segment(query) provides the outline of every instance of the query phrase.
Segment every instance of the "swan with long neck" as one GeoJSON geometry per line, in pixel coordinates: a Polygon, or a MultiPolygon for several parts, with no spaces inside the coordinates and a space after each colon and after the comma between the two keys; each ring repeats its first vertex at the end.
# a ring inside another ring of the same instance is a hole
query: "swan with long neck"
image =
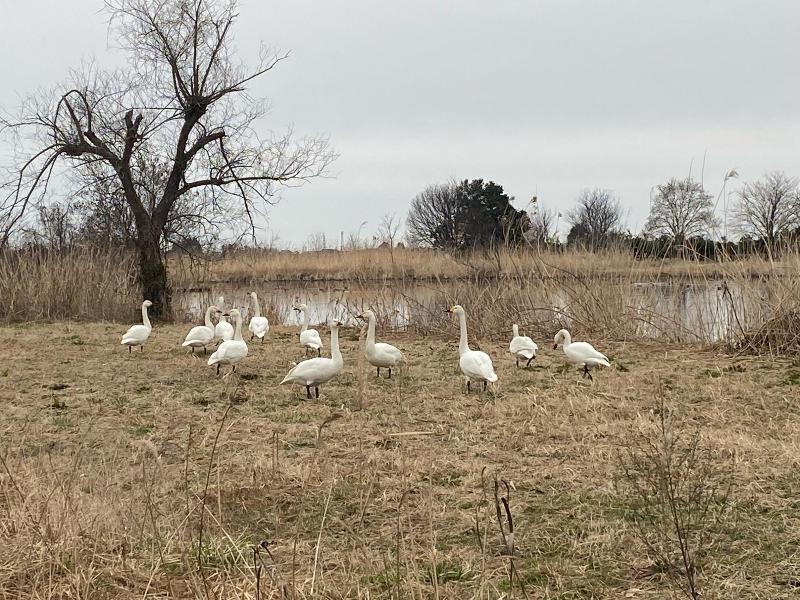
{"type": "Polygon", "coordinates": [[[151,333],[152,329],[148,314],[148,308],[152,306],[152,302],[148,300],[144,300],[141,306],[142,322],[144,323],[131,326],[122,338],[121,345],[127,345],[130,354],[133,346],[138,346],[142,350],[151,333]]]}
{"type": "Polygon", "coordinates": [[[483,389],[486,390],[487,382],[493,383],[499,379],[495,372],[491,358],[485,352],[470,350],[467,337],[466,314],[464,308],[459,305],[456,305],[445,311],[449,313],[454,314],[458,317],[460,328],[459,351],[459,365],[466,378],[467,388],[468,394],[471,387],[471,381],[478,381],[483,383],[483,389]]]}
{"type": "Polygon", "coordinates": [[[517,324],[513,324],[512,329],[512,339],[509,346],[509,351],[515,357],[517,369],[518,368],[520,359],[527,360],[526,367],[535,359],[538,348],[537,344],[529,337],[519,335],[519,329],[517,324]]]}
{"type": "Polygon", "coordinates": [[[232,339],[223,341],[216,350],[209,358],[207,365],[216,365],[216,374],[219,374],[221,365],[232,365],[231,373],[236,371],[236,365],[248,355],[248,347],[242,337],[242,320],[240,312],[236,309],[233,309],[226,315],[233,319],[235,325],[232,339]]]}
{"type": "Polygon", "coordinates": [[[308,400],[312,398],[311,390],[312,386],[315,391],[315,397],[319,399],[319,386],[329,381],[341,373],[343,369],[343,359],[339,347],[338,334],[339,322],[333,320],[330,324],[331,340],[331,358],[316,357],[302,361],[291,369],[280,384],[292,383],[305,386],[308,400]]]}
{"type": "Polygon", "coordinates": [[[373,366],[377,368],[377,374],[380,378],[380,368],[387,368],[390,379],[392,374],[392,368],[398,366],[403,360],[403,354],[399,349],[392,345],[375,341],[376,316],[372,310],[367,310],[357,318],[368,319],[368,327],[365,350],[365,355],[369,363],[373,366]]]}
{"type": "Polygon", "coordinates": [[[212,314],[220,312],[218,308],[214,305],[210,305],[205,312],[205,324],[200,326],[196,326],[191,329],[186,336],[185,340],[182,344],[182,347],[190,347],[193,355],[196,348],[203,347],[203,353],[206,354],[206,346],[212,342],[214,338],[214,325],[211,318],[212,314]]]}
{"type": "Polygon", "coordinates": [[[318,357],[321,356],[321,351],[323,344],[319,332],[315,329],[310,329],[308,311],[306,304],[301,303],[293,305],[293,310],[302,314],[303,321],[301,326],[300,335],[300,342],[307,354],[309,349],[317,351],[318,357]]]}
{"type": "Polygon", "coordinates": [[[254,337],[258,337],[262,344],[266,334],[269,330],[269,323],[267,318],[261,315],[260,306],[256,292],[254,291],[250,293],[251,300],[254,306],[254,315],[250,320],[248,327],[251,334],[251,342],[254,337]]]}
{"type": "Polygon", "coordinates": [[[224,313],[225,307],[224,300],[224,296],[220,295],[218,299],[218,306],[222,314],[219,315],[218,321],[214,329],[215,337],[219,339],[222,342],[233,339],[234,333],[234,328],[232,324],[228,322],[228,313],[224,313]]]}
{"type": "Polygon", "coordinates": [[[591,344],[584,342],[573,342],[570,333],[566,329],[562,329],[555,335],[553,348],[556,349],[561,343],[568,362],[583,368],[583,376],[593,380],[590,370],[599,366],[610,367],[609,359],[603,354],[597,351],[591,344]]]}

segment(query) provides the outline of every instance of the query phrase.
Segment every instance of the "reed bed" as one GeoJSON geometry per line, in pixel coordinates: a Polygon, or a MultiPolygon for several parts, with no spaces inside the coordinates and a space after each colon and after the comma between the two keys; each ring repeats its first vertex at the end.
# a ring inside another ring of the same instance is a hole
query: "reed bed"
{"type": "Polygon", "coordinates": [[[80,246],[65,254],[39,249],[0,253],[0,321],[11,322],[48,321],[69,319],[92,320],[114,320],[131,317],[141,301],[135,278],[135,263],[132,255],[125,252],[107,252],[80,246]]]}

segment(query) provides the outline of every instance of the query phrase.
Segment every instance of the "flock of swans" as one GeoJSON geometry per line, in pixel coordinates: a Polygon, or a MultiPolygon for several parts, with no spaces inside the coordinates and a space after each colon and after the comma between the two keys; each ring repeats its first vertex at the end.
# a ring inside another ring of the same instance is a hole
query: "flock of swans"
{"type": "MultiPolygon", "coordinates": [[[[219,343],[208,359],[208,366],[215,366],[219,376],[221,366],[231,366],[231,373],[236,371],[236,365],[248,356],[248,347],[242,336],[243,317],[240,311],[234,308],[226,312],[214,304],[205,311],[204,325],[192,327],[181,346],[191,348],[192,355],[201,347],[204,353],[215,340],[219,343]],[[216,314],[217,324],[212,320],[216,314]]],[[[308,307],[304,304],[295,304],[292,309],[301,314],[302,322],[299,339],[306,354],[316,352],[316,357],[308,358],[293,366],[280,383],[305,386],[307,398],[319,398],[319,386],[332,380],[343,371],[344,362],[339,346],[339,321],[330,321],[331,358],[322,357],[323,342],[318,331],[309,327],[308,307]]],[[[482,384],[484,390],[498,379],[491,357],[486,352],[470,349],[467,331],[466,312],[462,306],[456,305],[444,311],[458,317],[460,330],[459,349],[459,366],[465,378],[468,394],[473,383],[482,384]]],[[[367,310],[357,317],[367,322],[367,333],[364,351],[368,362],[377,369],[377,376],[381,377],[381,369],[386,369],[391,379],[392,371],[404,362],[403,353],[393,345],[376,341],[376,317],[373,311],[367,310]]],[[[562,346],[567,362],[582,369],[583,376],[592,379],[591,370],[598,367],[610,367],[609,359],[587,342],[573,342],[568,331],[562,328],[555,336],[553,349],[562,346]]],[[[120,344],[128,346],[129,353],[138,345],[142,351],[152,331],[152,326],[148,316],[148,308],[153,305],[148,299],[141,304],[142,324],[133,325],[123,336],[120,344]]],[[[518,369],[523,359],[527,368],[536,357],[538,346],[530,337],[519,335],[518,324],[513,324],[509,352],[514,356],[518,369]]],[[[269,321],[261,313],[257,293],[250,292],[254,313],[249,322],[250,341],[259,338],[261,344],[269,330],[269,321]]],[[[219,304],[224,307],[224,299],[220,296],[219,304]]]]}

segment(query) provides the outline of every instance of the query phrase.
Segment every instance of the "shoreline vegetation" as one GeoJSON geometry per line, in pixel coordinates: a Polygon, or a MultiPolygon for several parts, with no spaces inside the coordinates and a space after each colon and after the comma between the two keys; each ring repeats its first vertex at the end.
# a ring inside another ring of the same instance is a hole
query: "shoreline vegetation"
{"type": "MultiPolygon", "coordinates": [[[[174,294],[186,290],[211,290],[221,284],[265,290],[293,283],[314,292],[322,282],[333,282],[343,289],[368,290],[379,320],[396,311],[399,303],[410,306],[412,329],[421,334],[441,333],[443,326],[439,308],[457,303],[468,307],[474,330],[497,339],[505,336],[510,323],[519,321],[537,336],[547,336],[565,326],[583,335],[620,340],[650,339],[701,344],[720,341],[736,351],[779,353],[800,348],[800,254],[790,253],[777,260],[753,257],[724,261],[672,259],[641,261],[620,252],[543,252],[502,250],[492,253],[453,254],[431,250],[377,248],[364,250],[309,252],[238,250],[208,261],[173,254],[168,259],[174,294]],[[692,288],[713,290],[707,301],[695,301],[686,295],[692,288]],[[420,304],[412,292],[425,288],[427,301],[420,304]],[[687,307],[694,313],[690,325],[685,321],[687,307]]],[[[108,252],[80,247],[66,253],[38,250],[0,253],[0,323],[66,320],[128,322],[142,299],[136,283],[136,257],[126,252],[108,252]]],[[[276,323],[286,307],[270,306],[265,311],[276,323]]]]}

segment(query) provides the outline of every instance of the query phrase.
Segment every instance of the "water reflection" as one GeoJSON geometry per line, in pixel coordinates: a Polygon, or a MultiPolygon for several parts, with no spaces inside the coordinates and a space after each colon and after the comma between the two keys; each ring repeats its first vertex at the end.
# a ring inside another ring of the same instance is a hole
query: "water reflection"
{"type": "MultiPolygon", "coordinates": [[[[406,329],[414,325],[416,320],[430,322],[430,318],[440,318],[442,308],[457,298],[460,283],[451,287],[434,284],[396,284],[372,285],[354,288],[334,283],[317,282],[313,284],[262,284],[257,290],[262,310],[272,321],[288,325],[300,325],[299,315],[291,309],[294,303],[301,302],[307,304],[310,324],[320,324],[334,318],[347,324],[355,324],[356,315],[369,307],[375,311],[383,328],[406,329]]],[[[675,337],[676,331],[681,339],[712,341],[724,339],[734,329],[749,324],[740,322],[744,315],[763,319],[764,307],[752,311],[755,300],[749,298],[739,289],[727,286],[723,281],[698,284],[642,283],[624,284],[631,288],[625,293],[619,292],[611,299],[604,297],[619,314],[611,317],[635,320],[635,327],[628,329],[645,337],[675,337]]],[[[201,322],[206,306],[224,296],[225,309],[238,308],[247,320],[251,313],[249,293],[251,288],[221,285],[206,288],[180,291],[175,295],[175,306],[186,322],[201,322]]],[[[568,327],[572,324],[574,312],[570,306],[584,301],[575,290],[555,285],[547,288],[519,288],[514,292],[519,303],[535,306],[541,323],[544,319],[568,327]]],[[[491,303],[483,310],[493,310],[491,303]]],[[[606,291],[595,292],[602,296],[606,291]]]]}

